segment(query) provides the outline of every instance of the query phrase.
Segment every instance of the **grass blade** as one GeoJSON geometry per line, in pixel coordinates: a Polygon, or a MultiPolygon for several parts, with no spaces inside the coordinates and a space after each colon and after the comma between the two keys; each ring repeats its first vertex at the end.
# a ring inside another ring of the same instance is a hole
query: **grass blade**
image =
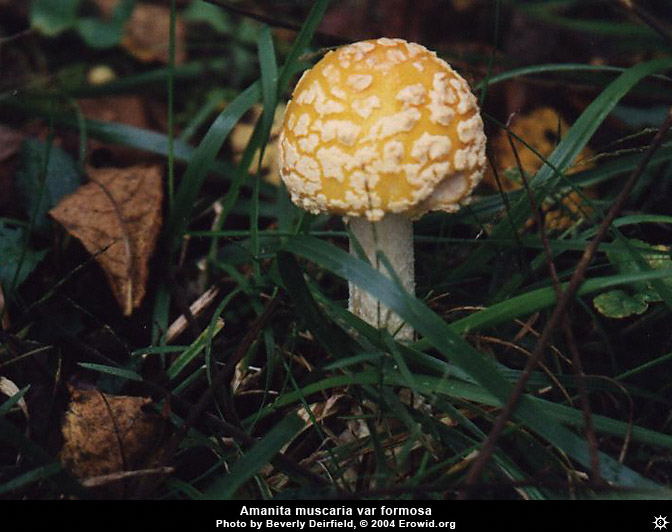
{"type": "Polygon", "coordinates": [[[79,362],[78,365],[83,368],[114,376],[119,377],[133,381],[141,382],[143,380],[141,376],[134,371],[123,368],[92,363],[79,362]]]}
{"type": "Polygon", "coordinates": [[[0,495],[6,494],[27,485],[35,483],[48,478],[62,471],[64,467],[59,463],[52,463],[29,471],[5,483],[0,485],[0,495]]]}
{"type": "Polygon", "coordinates": [[[295,413],[285,417],[257,443],[237,462],[231,468],[229,473],[218,480],[204,493],[203,498],[211,500],[225,500],[233,498],[238,489],[246,482],[256,474],[258,470],[270,461],[280,450],[286,444],[304,427],[304,422],[295,413]]]}
{"type": "MultiPolygon", "coordinates": [[[[511,390],[511,386],[495,363],[464,341],[437,315],[422,302],[406,294],[394,283],[367,264],[354,258],[344,251],[334,246],[307,236],[297,235],[288,240],[286,249],[312,261],[362,287],[387,306],[391,308],[410,324],[449,360],[468,374],[501,405],[505,403],[511,390]]],[[[586,441],[562,425],[539,404],[526,395],[520,399],[515,415],[517,419],[585,467],[590,467],[590,454],[586,441]]],[[[626,487],[655,489],[660,486],[648,480],[604,453],[600,453],[601,472],[604,479],[626,487]]]]}
{"type": "Polygon", "coordinates": [[[173,250],[178,248],[182,236],[188,225],[192,209],[201,187],[225,140],[236,124],[244,114],[260,98],[260,84],[256,82],[240,94],[224,109],[213,123],[191,158],[174,199],[174,205],[170,215],[166,231],[173,250]]]}
{"type": "MultiPolygon", "coordinates": [[[[635,65],[624,72],[604,89],[600,95],[588,106],[563,138],[554,151],[530,183],[537,206],[541,204],[543,200],[563,179],[563,172],[570,166],[586,145],[600,125],[622,98],[626,94],[640,81],[647,76],[672,68],[672,59],[657,59],[635,65]]],[[[512,205],[507,217],[492,230],[490,237],[494,240],[513,237],[515,232],[530,216],[530,203],[527,197],[520,197],[518,201],[512,205]]],[[[489,261],[495,252],[491,244],[486,244],[478,249],[461,265],[453,270],[449,276],[453,279],[458,279],[489,261]]]]}

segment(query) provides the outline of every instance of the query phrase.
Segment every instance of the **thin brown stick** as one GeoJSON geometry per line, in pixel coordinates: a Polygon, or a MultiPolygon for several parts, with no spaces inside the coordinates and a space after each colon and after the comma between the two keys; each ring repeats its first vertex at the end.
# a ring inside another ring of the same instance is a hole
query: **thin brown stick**
{"type": "MultiPolygon", "coordinates": [[[[573,363],[572,367],[575,373],[583,416],[585,433],[589,446],[592,480],[598,483],[601,481],[599,458],[599,447],[592,420],[592,415],[585,376],[580,355],[570,319],[569,312],[565,312],[562,320],[562,324],[572,358],[573,363]]],[[[538,205],[530,188],[517,150],[513,141],[513,137],[509,128],[507,137],[518,166],[522,182],[529,200],[534,219],[538,229],[542,243],[546,262],[557,299],[560,299],[562,292],[560,280],[553,260],[553,256],[545,226],[543,209],[538,205]]],[[[572,301],[568,305],[568,311],[572,307],[572,301]]]]}
{"type": "MultiPolygon", "coordinates": [[[[281,299],[277,295],[267,303],[263,312],[253,323],[246,333],[224,368],[214,373],[210,387],[201,395],[199,400],[190,410],[187,418],[168,444],[166,448],[164,461],[168,461],[176,451],[188,432],[214,398],[216,394],[230,378],[235,370],[235,366],[240,362],[249,348],[265,325],[281,299]]],[[[167,465],[163,463],[159,465],[167,465]]]]}
{"type": "Polygon", "coordinates": [[[584,279],[587,268],[614,220],[622,208],[632,190],[656,151],[662,143],[665,135],[672,125],[672,108],[670,108],[666,120],[654,138],[651,145],[638,165],[632,173],[599,227],[596,235],[586,248],[566,289],[561,295],[551,316],[538,341],[532,354],[521,374],[508,400],[494,424],[480,451],[465,478],[465,483],[467,490],[462,492],[462,498],[466,498],[470,487],[474,485],[493,454],[496,443],[508,421],[511,417],[526,386],[551,337],[562,321],[564,314],[575,296],[584,279]]]}
{"type": "MultiPolygon", "coordinates": [[[[517,352],[522,354],[527,357],[531,356],[530,352],[517,344],[512,342],[505,341],[497,337],[494,337],[479,335],[478,340],[482,342],[490,343],[504,346],[517,352]]],[[[566,400],[571,407],[574,404],[570,395],[550,369],[540,362],[539,366],[543,372],[555,387],[566,400]]],[[[552,385],[548,387],[552,390],[552,385]]]]}
{"type": "MultiPolygon", "coordinates": [[[[189,306],[192,321],[212,304],[220,291],[219,286],[211,286],[189,306]]],[[[165,344],[171,344],[180,335],[184,332],[189,324],[189,320],[185,312],[183,313],[169,326],[165,336],[165,344]]]]}
{"type": "Polygon", "coordinates": [[[639,5],[633,0],[617,0],[618,3],[627,10],[635,15],[648,26],[655,31],[664,39],[669,43],[672,44],[672,33],[670,29],[662,24],[654,15],[639,5]]]}
{"type": "MultiPolygon", "coordinates": [[[[211,384],[195,405],[189,407],[189,412],[182,426],[170,440],[157,467],[164,467],[169,463],[190,429],[204,413],[206,408],[214,398],[215,394],[230,381],[236,366],[244,356],[275,310],[280,300],[280,296],[276,295],[266,305],[263,312],[249,328],[224,368],[214,373],[211,384]]],[[[302,467],[279,452],[272,461],[286,472],[296,476],[305,478],[320,486],[326,486],[329,482],[322,477],[302,467]]],[[[208,423],[212,423],[226,436],[232,437],[245,447],[249,447],[255,444],[258,440],[237,427],[214,416],[208,414],[206,418],[208,423]]],[[[155,483],[149,483],[136,497],[141,497],[152,490],[155,483]]],[[[187,404],[182,399],[171,395],[171,400],[183,404],[187,404]]]]}
{"type": "MultiPolygon", "coordinates": [[[[277,27],[290,30],[297,32],[301,31],[301,26],[296,24],[273,17],[268,16],[242,8],[226,0],[204,0],[207,2],[218,6],[230,11],[263,23],[273,27],[277,27]]],[[[344,37],[319,31],[316,31],[315,34],[334,41],[342,43],[351,42],[344,37]]]]}
{"type": "Polygon", "coordinates": [[[82,485],[88,488],[94,488],[99,487],[122,480],[131,479],[153,475],[168,475],[174,472],[174,467],[163,467],[161,468],[154,468],[128,471],[124,471],[103,475],[88,478],[82,481],[82,485]]]}

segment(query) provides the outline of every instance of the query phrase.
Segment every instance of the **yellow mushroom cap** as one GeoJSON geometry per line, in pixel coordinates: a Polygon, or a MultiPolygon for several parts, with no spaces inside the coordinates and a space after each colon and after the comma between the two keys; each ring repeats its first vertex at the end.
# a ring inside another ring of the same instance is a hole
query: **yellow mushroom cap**
{"type": "Polygon", "coordinates": [[[313,213],[325,212],[349,216],[363,216],[372,221],[378,221],[387,213],[405,214],[413,219],[431,210],[455,211],[468,197],[483,175],[485,168],[485,137],[477,103],[466,81],[433,52],[420,45],[397,39],[382,38],[351,44],[330,52],[301,78],[287,107],[280,136],[280,173],[295,204],[313,213]]]}

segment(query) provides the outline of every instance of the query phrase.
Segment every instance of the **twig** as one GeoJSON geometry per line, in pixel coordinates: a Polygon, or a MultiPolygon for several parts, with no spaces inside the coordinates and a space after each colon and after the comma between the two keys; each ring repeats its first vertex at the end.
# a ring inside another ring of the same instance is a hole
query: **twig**
{"type": "Polygon", "coordinates": [[[652,14],[639,5],[633,0],[615,0],[627,10],[635,15],[664,39],[669,43],[672,44],[672,32],[665,26],[652,14]]]}
{"type": "Polygon", "coordinates": [[[255,321],[248,330],[239,344],[238,347],[227,362],[224,368],[216,372],[209,387],[202,395],[197,403],[190,410],[188,415],[180,429],[173,437],[167,446],[165,455],[166,459],[170,459],[179,446],[182,441],[186,436],[189,430],[195,423],[213,399],[218,391],[222,389],[233,373],[237,364],[241,360],[268,320],[279,302],[279,296],[277,295],[267,303],[263,312],[255,321]]]}
{"type": "Polygon", "coordinates": [[[0,38],[0,45],[8,44],[13,41],[24,37],[29,35],[34,32],[34,28],[28,28],[26,29],[11,35],[4,37],[0,38]]]}
{"type": "MultiPolygon", "coordinates": [[[[204,0],[207,2],[238,14],[269,25],[269,26],[282,28],[298,32],[301,30],[301,26],[272,17],[244,9],[226,0],[204,0]]],[[[347,43],[351,41],[341,36],[318,31],[314,34],[342,43],[347,43]]]]}
{"type": "MultiPolygon", "coordinates": [[[[276,295],[267,303],[263,312],[255,321],[248,330],[236,350],[227,362],[226,366],[214,374],[211,385],[203,394],[197,404],[189,407],[189,412],[183,424],[168,443],[158,466],[162,467],[167,465],[190,429],[203,414],[204,410],[213,399],[218,390],[222,389],[231,378],[236,366],[245,355],[245,354],[273,313],[280,300],[280,296],[276,295]]],[[[318,485],[325,486],[329,484],[326,479],[302,467],[281,453],[278,453],[272,462],[288,473],[305,478],[318,485]]],[[[218,429],[226,435],[235,439],[245,447],[249,447],[255,444],[258,440],[237,427],[212,415],[207,415],[207,421],[217,426],[218,429]]],[[[170,394],[170,400],[184,405],[188,403],[183,400],[170,394]]],[[[150,483],[137,497],[142,496],[155,486],[150,483]]]]}
{"type": "Polygon", "coordinates": [[[182,317],[184,317],[185,323],[189,328],[194,338],[198,338],[202,331],[194,315],[191,310],[185,291],[176,278],[174,269],[170,267],[168,274],[169,281],[168,288],[171,296],[175,302],[180,312],[182,317]]]}
{"type": "Polygon", "coordinates": [[[157,468],[118,472],[99,476],[91,477],[81,481],[82,485],[88,488],[94,488],[102,486],[122,480],[153,475],[167,475],[174,472],[174,467],[160,467],[162,468],[157,468]]]}
{"type": "Polygon", "coordinates": [[[539,339],[531,356],[521,374],[508,400],[494,424],[478,455],[465,478],[466,492],[462,492],[464,498],[470,489],[475,483],[492,456],[497,442],[506,424],[514,412],[520,398],[553,333],[562,322],[563,317],[570,303],[575,296],[585,276],[586,271],[596,252],[599,245],[606,235],[611,225],[625,203],[632,190],[656,151],[662,143],[665,135],[672,125],[672,108],[669,109],[667,118],[654,138],[651,145],[642,159],[630,176],[598,229],[597,233],[593,239],[586,248],[566,289],[561,295],[551,316],[539,339]]]}
{"type": "MultiPolygon", "coordinates": [[[[208,396],[201,407],[201,402],[195,406],[181,397],[173,394],[162,386],[150,381],[143,381],[143,386],[152,393],[163,396],[171,404],[176,406],[183,411],[187,411],[192,426],[197,421],[198,415],[207,405],[216,387],[215,381],[207,392],[208,396]]],[[[303,478],[318,486],[328,486],[329,482],[325,479],[300,465],[281,453],[271,461],[279,469],[287,474],[303,478]]],[[[212,414],[206,414],[206,422],[220,432],[223,436],[232,438],[244,447],[248,448],[255,444],[258,440],[242,430],[212,414]]],[[[232,357],[232,361],[241,358],[262,327],[271,314],[275,306],[275,299],[270,301],[265,311],[256,321],[241,342],[240,346],[245,346],[245,351],[240,347],[232,357]],[[243,355],[238,355],[239,351],[243,351],[243,355]],[[269,309],[270,304],[274,306],[269,309]]],[[[74,344],[105,364],[117,367],[117,363],[75,337],[64,337],[74,344]]],[[[24,348],[24,342],[0,330],[0,341],[11,343],[20,349],[24,348]]],[[[147,479],[147,483],[135,497],[139,497],[150,493],[156,483],[147,479]]],[[[220,382],[224,382],[232,374],[224,369],[214,376],[220,382]]],[[[156,467],[166,467],[175,450],[170,455],[164,452],[164,458],[156,467]]]]}
{"type": "MultiPolygon", "coordinates": [[[[586,436],[589,446],[592,480],[597,483],[601,481],[598,444],[592,420],[592,414],[588,397],[588,392],[580,354],[573,331],[569,313],[565,312],[562,321],[562,325],[572,357],[574,371],[576,375],[577,383],[583,415],[586,436]]],[[[507,137],[518,166],[522,182],[529,200],[534,219],[538,228],[543,247],[545,258],[556,296],[559,301],[562,293],[560,280],[553,260],[553,256],[545,226],[543,209],[538,206],[531,190],[509,128],[507,137]]],[[[568,311],[571,307],[572,301],[568,305],[568,311]]]]}
{"type": "MultiPolygon", "coordinates": [[[[217,286],[212,286],[188,307],[193,319],[194,319],[210,306],[217,296],[220,290],[217,286]]],[[[165,339],[165,343],[168,344],[172,343],[178,336],[184,332],[188,324],[188,320],[186,314],[182,314],[170,325],[167,331],[165,339]]]]}

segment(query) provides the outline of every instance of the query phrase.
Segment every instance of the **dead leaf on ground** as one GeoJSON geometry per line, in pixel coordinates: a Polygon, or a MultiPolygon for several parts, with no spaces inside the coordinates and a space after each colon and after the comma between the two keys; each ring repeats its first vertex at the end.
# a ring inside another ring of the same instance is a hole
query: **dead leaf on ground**
{"type": "MultiPolygon", "coordinates": [[[[167,65],[169,60],[170,8],[167,6],[137,3],[125,28],[121,44],[124,49],[137,59],[143,62],[159,61],[167,65]]],[[[175,64],[182,64],[186,59],[185,37],[186,29],[178,14],[176,22],[175,37],[175,64]]]]}
{"type": "MultiPolygon", "coordinates": [[[[169,6],[156,5],[147,3],[136,3],[132,13],[124,28],[121,46],[129,53],[137,59],[144,62],[159,61],[167,65],[169,61],[169,44],[170,10],[169,6]]],[[[185,40],[186,28],[178,13],[176,21],[176,37],[175,60],[176,64],[182,64],[186,59],[186,53],[185,40]]],[[[121,0],[94,0],[102,16],[107,19],[111,19],[121,0]]]]}
{"type": "Polygon", "coordinates": [[[99,10],[101,15],[106,19],[111,19],[113,15],[115,7],[116,8],[121,0],[94,0],[96,5],[99,10]]]}
{"type": "MultiPolygon", "coordinates": [[[[74,476],[84,481],[113,474],[142,468],[152,464],[158,457],[154,454],[159,450],[164,431],[164,419],[151,408],[152,403],[151,399],[142,397],[109,395],[96,390],[86,390],[69,387],[71,401],[62,426],[62,432],[64,443],[60,455],[60,459],[74,476]]],[[[118,496],[123,495],[123,484],[111,484],[106,489],[114,489],[112,495],[118,496]]]]}
{"type": "Polygon", "coordinates": [[[84,246],[96,259],[104,271],[113,292],[124,314],[128,316],[141,304],[146,290],[149,260],[154,250],[162,220],[161,211],[163,193],[161,179],[161,170],[159,166],[134,166],[125,168],[89,169],[90,182],[62,200],[49,214],[64,226],[69,233],[80,240],[84,246]]]}
{"type": "MultiPolygon", "coordinates": [[[[79,99],[78,103],[85,117],[90,120],[96,120],[108,123],[123,124],[143,129],[150,129],[150,124],[147,117],[145,103],[141,97],[134,95],[126,95],[122,96],[108,96],[96,98],[89,98],[79,99]]],[[[91,152],[104,148],[111,153],[115,164],[134,163],[142,155],[140,151],[134,148],[117,144],[108,143],[92,138],[88,138],[88,147],[91,152]]]]}
{"type": "Polygon", "coordinates": [[[149,127],[142,99],[137,96],[130,95],[128,96],[113,96],[107,97],[79,99],[78,102],[86,119],[125,124],[144,129],[150,128],[149,127]]]}
{"type": "MultiPolygon", "coordinates": [[[[535,152],[545,158],[551,155],[561,138],[569,129],[569,125],[553,108],[543,107],[526,114],[515,116],[509,125],[512,133],[524,140],[534,151],[514,138],[514,143],[524,171],[527,177],[533,176],[543,165],[543,161],[535,152]]],[[[591,210],[581,195],[574,191],[568,191],[558,204],[544,205],[546,228],[553,230],[567,229],[578,220],[587,216],[591,210]]],[[[497,167],[499,181],[504,191],[510,191],[522,187],[522,182],[516,159],[509,142],[507,132],[503,130],[492,141],[492,149],[497,167]]],[[[595,153],[589,148],[585,148],[574,162],[567,174],[587,169],[593,166],[592,159],[595,153]]],[[[483,182],[497,191],[498,186],[493,172],[489,167],[483,182]]],[[[594,192],[586,188],[582,193],[588,197],[595,197],[594,192]]]]}

